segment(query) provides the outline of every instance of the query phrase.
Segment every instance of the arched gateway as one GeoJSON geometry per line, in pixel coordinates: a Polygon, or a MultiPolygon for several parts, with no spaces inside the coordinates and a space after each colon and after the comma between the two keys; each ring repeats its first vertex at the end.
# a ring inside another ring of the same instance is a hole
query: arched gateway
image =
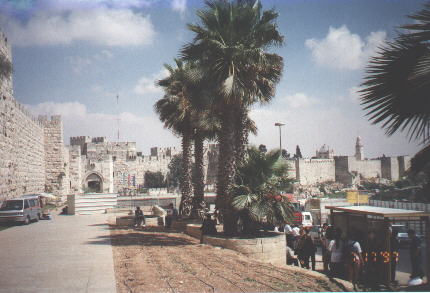
{"type": "Polygon", "coordinates": [[[85,180],[85,187],[87,191],[87,192],[94,193],[101,193],[103,190],[103,180],[101,176],[101,175],[98,174],[93,172],[88,175],[85,180]]]}

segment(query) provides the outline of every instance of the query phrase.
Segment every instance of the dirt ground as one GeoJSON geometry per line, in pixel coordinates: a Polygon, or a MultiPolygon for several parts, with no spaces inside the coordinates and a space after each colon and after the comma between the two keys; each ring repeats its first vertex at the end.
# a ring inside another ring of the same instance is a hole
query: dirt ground
{"type": "Polygon", "coordinates": [[[122,229],[111,229],[111,238],[114,257],[115,273],[118,292],[236,292],[311,291],[343,291],[337,285],[328,281],[305,275],[286,268],[282,268],[255,261],[231,250],[218,248],[207,245],[200,245],[198,240],[180,232],[161,228],[144,228],[144,230],[122,229]]]}

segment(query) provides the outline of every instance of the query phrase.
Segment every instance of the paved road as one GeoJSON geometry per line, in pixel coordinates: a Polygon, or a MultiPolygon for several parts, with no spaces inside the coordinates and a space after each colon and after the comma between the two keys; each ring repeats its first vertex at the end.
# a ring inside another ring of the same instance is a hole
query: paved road
{"type": "Polygon", "coordinates": [[[107,229],[106,225],[107,215],[75,216],[63,216],[59,215],[48,221],[41,221],[25,226],[16,226],[0,231],[0,292],[116,292],[115,278],[113,266],[112,249],[111,245],[95,245],[90,242],[100,236],[106,235],[107,229]]]}

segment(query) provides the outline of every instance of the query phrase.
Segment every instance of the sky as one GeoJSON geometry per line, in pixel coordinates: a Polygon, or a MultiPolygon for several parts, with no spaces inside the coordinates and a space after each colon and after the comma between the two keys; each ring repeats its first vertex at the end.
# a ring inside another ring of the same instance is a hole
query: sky
{"type": "MultiPolygon", "coordinates": [[[[12,45],[14,72],[14,97],[35,114],[62,115],[66,145],[70,136],[104,136],[113,141],[136,141],[139,149],[146,155],[153,146],[180,146],[180,139],[164,128],[153,109],[154,103],[163,96],[162,90],[155,86],[155,81],[167,76],[163,64],[172,64],[180,49],[194,37],[186,27],[187,23],[199,23],[195,11],[204,8],[204,1],[178,0],[0,0],[0,27],[6,34],[12,45]]],[[[379,125],[372,125],[366,118],[357,93],[364,78],[367,62],[387,40],[394,38],[399,27],[412,21],[405,16],[420,10],[424,1],[404,0],[262,0],[263,9],[274,8],[279,14],[278,27],[285,40],[285,45],[272,50],[284,58],[285,65],[282,78],[277,86],[276,95],[271,103],[253,106],[250,115],[258,127],[258,134],[249,138],[254,145],[265,144],[269,149],[279,147],[279,133],[275,122],[285,123],[282,132],[282,147],[293,153],[298,144],[304,157],[311,157],[324,143],[334,149],[335,155],[353,155],[356,137],[361,135],[366,158],[384,155],[413,155],[421,148],[417,142],[410,142],[403,132],[388,138],[379,125]]]]}

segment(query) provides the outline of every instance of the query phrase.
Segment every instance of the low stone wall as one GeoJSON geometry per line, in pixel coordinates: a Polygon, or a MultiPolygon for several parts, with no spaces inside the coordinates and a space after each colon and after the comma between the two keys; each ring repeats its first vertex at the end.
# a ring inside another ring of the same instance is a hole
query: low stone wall
{"type": "MultiPolygon", "coordinates": [[[[116,225],[119,226],[130,226],[134,225],[134,215],[130,215],[126,216],[120,216],[116,217],[116,225]]],[[[150,216],[145,216],[145,225],[148,226],[157,226],[162,225],[162,220],[160,217],[156,216],[150,216]]]]}
{"type": "Polygon", "coordinates": [[[211,244],[212,245],[234,250],[239,252],[255,260],[266,262],[278,265],[282,265],[285,264],[286,252],[286,243],[284,233],[277,233],[273,232],[274,235],[271,235],[267,237],[243,239],[241,238],[224,238],[212,236],[203,236],[203,243],[211,244]]]}
{"type": "Polygon", "coordinates": [[[117,217],[116,218],[116,225],[119,226],[132,226],[134,223],[134,216],[119,216],[117,217]]]}
{"type": "MultiPolygon", "coordinates": [[[[203,236],[203,243],[221,247],[237,251],[255,260],[266,262],[278,265],[282,265],[285,264],[286,258],[286,242],[284,233],[268,232],[266,237],[252,238],[228,238],[212,236],[203,236]]],[[[185,233],[193,237],[200,239],[201,235],[200,224],[187,224],[184,229],[185,233]]],[[[176,223],[176,227],[180,229],[180,225],[176,223]]],[[[221,232],[222,227],[216,227],[221,232]]]]}

